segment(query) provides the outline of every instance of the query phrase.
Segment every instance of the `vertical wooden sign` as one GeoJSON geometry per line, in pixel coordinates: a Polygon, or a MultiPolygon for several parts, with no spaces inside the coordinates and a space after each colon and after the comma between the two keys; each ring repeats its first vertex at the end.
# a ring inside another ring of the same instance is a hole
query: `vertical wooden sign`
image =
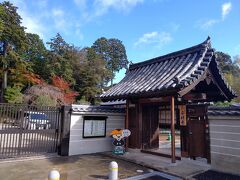
{"type": "Polygon", "coordinates": [[[187,125],[186,118],[186,105],[179,105],[179,109],[180,121],[180,126],[186,126],[187,125]]]}

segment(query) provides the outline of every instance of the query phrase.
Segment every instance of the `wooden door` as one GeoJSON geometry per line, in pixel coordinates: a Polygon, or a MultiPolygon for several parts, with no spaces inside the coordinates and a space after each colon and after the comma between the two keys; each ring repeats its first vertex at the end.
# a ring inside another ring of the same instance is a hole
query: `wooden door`
{"type": "Polygon", "coordinates": [[[131,132],[131,134],[129,138],[129,148],[140,148],[139,137],[139,123],[137,113],[138,113],[137,108],[138,107],[130,107],[129,110],[129,129],[131,132]]]}
{"type": "Polygon", "coordinates": [[[159,148],[159,115],[158,117],[159,110],[157,105],[143,105],[142,108],[142,128],[143,126],[142,136],[143,148],[146,149],[159,148]]]}
{"type": "Polygon", "coordinates": [[[205,127],[205,122],[201,117],[197,117],[200,119],[190,119],[188,123],[189,131],[189,146],[190,144],[189,151],[189,155],[194,159],[197,157],[207,158],[206,155],[206,144],[205,127]]]}

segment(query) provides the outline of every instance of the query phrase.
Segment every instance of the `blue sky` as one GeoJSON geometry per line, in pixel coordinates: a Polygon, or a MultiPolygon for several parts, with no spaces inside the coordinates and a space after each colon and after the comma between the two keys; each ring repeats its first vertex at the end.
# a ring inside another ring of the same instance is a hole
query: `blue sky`
{"type": "MultiPolygon", "coordinates": [[[[209,34],[212,40],[212,45],[216,50],[225,52],[232,56],[240,55],[240,0],[234,0],[229,1],[219,0],[203,0],[199,1],[187,0],[10,0],[13,4],[19,7],[18,13],[23,17],[22,23],[27,28],[27,32],[39,34],[45,43],[59,32],[67,42],[80,47],[91,46],[94,41],[100,37],[117,38],[122,41],[126,48],[128,59],[134,63],[162,55],[200,43],[206,39],[209,34]]],[[[115,83],[122,79],[125,71],[121,71],[116,78],[115,83]]]]}

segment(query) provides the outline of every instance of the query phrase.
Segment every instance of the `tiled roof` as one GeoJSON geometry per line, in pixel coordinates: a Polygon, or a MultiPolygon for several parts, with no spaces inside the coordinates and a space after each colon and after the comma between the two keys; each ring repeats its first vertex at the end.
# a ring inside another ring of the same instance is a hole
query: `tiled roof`
{"type": "Polygon", "coordinates": [[[121,81],[106,92],[101,95],[100,98],[105,101],[109,100],[120,99],[125,99],[129,97],[139,97],[143,96],[175,94],[190,85],[201,77],[205,73],[209,66],[210,62],[217,67],[213,67],[213,71],[217,74],[217,78],[219,78],[220,86],[229,99],[235,97],[232,91],[224,80],[217,66],[217,63],[214,57],[214,51],[211,47],[210,38],[209,38],[201,44],[182,50],[162,56],[146,61],[131,65],[130,64],[129,70],[121,81]]]}
{"type": "Polygon", "coordinates": [[[120,105],[125,105],[126,104],[126,100],[114,100],[112,101],[102,102],[101,105],[103,106],[107,106],[120,105]]]}
{"type": "Polygon", "coordinates": [[[223,107],[211,106],[209,107],[208,108],[208,115],[216,115],[221,116],[225,115],[232,116],[239,116],[239,121],[240,119],[240,107],[232,107],[234,106],[228,107],[223,107]]]}
{"type": "Polygon", "coordinates": [[[104,113],[124,113],[125,111],[125,109],[123,108],[117,108],[105,106],[98,106],[82,105],[72,105],[72,112],[89,112],[104,113]]]}

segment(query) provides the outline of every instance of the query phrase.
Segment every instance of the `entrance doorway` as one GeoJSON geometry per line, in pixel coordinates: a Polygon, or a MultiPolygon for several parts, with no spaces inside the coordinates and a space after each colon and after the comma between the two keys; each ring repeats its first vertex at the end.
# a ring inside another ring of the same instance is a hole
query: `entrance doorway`
{"type": "MultiPolygon", "coordinates": [[[[170,105],[168,104],[162,105],[164,104],[143,104],[142,107],[142,127],[143,131],[142,138],[143,145],[142,146],[143,152],[159,155],[167,157],[171,157],[171,118],[170,105]]],[[[177,159],[180,159],[181,151],[180,129],[179,122],[179,112],[176,105],[175,112],[175,145],[176,149],[175,154],[176,152],[177,159]]]]}
{"type": "Polygon", "coordinates": [[[207,106],[205,105],[190,105],[192,106],[188,106],[187,110],[188,122],[188,140],[189,138],[188,147],[189,147],[188,151],[189,157],[195,160],[197,158],[205,158],[209,163],[210,161],[210,150],[209,133],[208,120],[206,115],[207,111],[207,106]]]}

